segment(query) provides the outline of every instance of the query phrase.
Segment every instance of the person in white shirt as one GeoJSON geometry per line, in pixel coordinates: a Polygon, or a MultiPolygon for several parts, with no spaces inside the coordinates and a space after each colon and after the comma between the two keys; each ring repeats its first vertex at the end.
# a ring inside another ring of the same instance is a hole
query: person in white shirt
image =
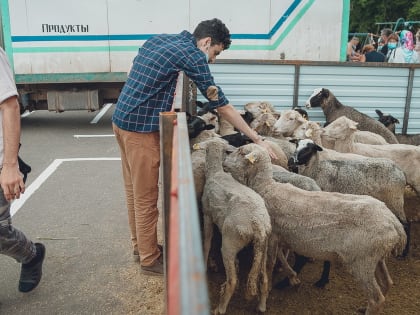
{"type": "Polygon", "coordinates": [[[33,290],[39,284],[42,274],[42,266],[45,255],[45,248],[43,244],[39,243],[34,243],[29,239],[19,230],[13,227],[11,221],[10,209],[11,201],[18,199],[25,189],[23,177],[19,169],[18,158],[18,153],[20,138],[20,106],[17,99],[18,94],[14,80],[13,73],[4,50],[0,46],[0,253],[13,258],[22,264],[19,284],[18,288],[20,292],[28,292],[33,290]]]}

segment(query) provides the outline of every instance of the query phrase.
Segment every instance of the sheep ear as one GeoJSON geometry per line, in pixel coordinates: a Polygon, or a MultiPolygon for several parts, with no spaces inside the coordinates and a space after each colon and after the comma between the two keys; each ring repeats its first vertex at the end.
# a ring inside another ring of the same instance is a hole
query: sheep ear
{"type": "Polygon", "coordinates": [[[323,97],[324,95],[327,99],[329,96],[329,91],[326,89],[322,88],[321,93],[323,97]]]}
{"type": "Polygon", "coordinates": [[[306,119],[304,118],[300,115],[297,120],[298,122],[302,123],[306,122],[306,119]]]}
{"type": "Polygon", "coordinates": [[[250,153],[245,155],[245,158],[250,161],[251,164],[255,164],[254,163],[257,159],[256,154],[253,152],[250,153]]]}
{"type": "Polygon", "coordinates": [[[357,125],[358,127],[358,123],[353,121],[353,122],[350,123],[349,128],[352,130],[358,130],[357,125]]]}
{"type": "Polygon", "coordinates": [[[316,151],[323,151],[322,147],[321,147],[316,144],[315,143],[315,147],[316,151]]]}
{"type": "Polygon", "coordinates": [[[289,142],[294,144],[297,145],[300,139],[293,138],[295,139],[290,139],[289,142]]]}
{"type": "Polygon", "coordinates": [[[209,124],[205,126],[205,130],[210,130],[215,129],[215,126],[210,124],[209,124]]]}
{"type": "Polygon", "coordinates": [[[227,154],[230,154],[234,152],[237,148],[231,145],[227,145],[225,151],[227,154]]]}
{"type": "Polygon", "coordinates": [[[305,135],[307,138],[311,138],[312,136],[313,130],[311,129],[307,129],[305,133],[305,135]]]}
{"type": "Polygon", "coordinates": [[[375,111],[379,117],[380,119],[383,115],[383,114],[380,110],[376,109],[375,110],[375,111]]]}

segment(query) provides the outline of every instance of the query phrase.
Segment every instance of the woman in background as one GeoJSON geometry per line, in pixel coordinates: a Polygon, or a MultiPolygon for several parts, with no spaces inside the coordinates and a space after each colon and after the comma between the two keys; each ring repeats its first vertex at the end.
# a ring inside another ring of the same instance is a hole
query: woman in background
{"type": "Polygon", "coordinates": [[[388,61],[390,63],[419,63],[419,58],[418,54],[414,49],[413,36],[412,32],[407,30],[403,30],[400,34],[400,40],[401,46],[396,48],[390,55],[388,61]]]}

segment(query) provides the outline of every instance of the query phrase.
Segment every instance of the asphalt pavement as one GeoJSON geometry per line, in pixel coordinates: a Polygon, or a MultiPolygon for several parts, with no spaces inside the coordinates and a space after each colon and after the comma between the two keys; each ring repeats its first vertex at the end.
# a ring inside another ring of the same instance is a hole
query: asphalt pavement
{"type": "Polygon", "coordinates": [[[0,254],[0,314],[157,314],[162,313],[163,294],[161,289],[153,294],[155,299],[152,304],[147,306],[147,286],[162,287],[162,279],[151,279],[139,276],[138,267],[132,260],[118,146],[112,133],[111,122],[112,106],[100,117],[98,112],[91,113],[84,111],[57,113],[45,111],[26,113],[22,116],[21,158],[33,167],[27,182],[27,190],[22,199],[12,204],[13,224],[35,242],[43,242],[47,250],[42,281],[34,291],[26,294],[20,293],[17,288],[21,265],[9,257],[0,254]]]}

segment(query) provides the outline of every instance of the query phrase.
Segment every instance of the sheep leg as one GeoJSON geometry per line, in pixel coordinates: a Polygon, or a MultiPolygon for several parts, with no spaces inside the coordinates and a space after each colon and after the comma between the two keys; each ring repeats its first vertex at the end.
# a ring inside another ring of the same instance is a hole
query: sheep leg
{"type": "Polygon", "coordinates": [[[368,304],[364,315],[371,315],[379,313],[385,301],[385,298],[377,281],[376,282],[375,271],[373,270],[368,270],[370,262],[368,260],[364,260],[358,264],[353,263],[353,265],[348,267],[349,271],[355,278],[359,283],[361,283],[366,293],[368,300],[368,304]]]}
{"type": "Polygon", "coordinates": [[[261,243],[260,241],[255,241],[253,250],[254,252],[253,262],[248,276],[247,284],[246,297],[247,299],[251,299],[251,297],[255,296],[258,294],[258,290],[257,286],[258,278],[264,251],[264,242],[261,243]]]}
{"type": "MultiPolygon", "coordinates": [[[[309,260],[309,258],[305,256],[300,255],[296,253],[295,254],[295,261],[292,269],[298,274],[300,273],[300,272],[309,260]]],[[[282,280],[278,282],[275,286],[275,288],[280,289],[290,286],[290,282],[288,277],[287,277],[282,280]]]]}
{"type": "Polygon", "coordinates": [[[266,308],[266,302],[268,294],[268,284],[266,268],[267,242],[266,240],[258,240],[254,242],[254,256],[253,263],[251,269],[249,273],[247,284],[247,298],[258,295],[258,276],[261,275],[261,284],[260,291],[261,293],[260,298],[260,302],[258,306],[258,311],[265,312],[266,308]]]}
{"type": "Polygon", "coordinates": [[[277,256],[278,246],[278,238],[273,235],[275,234],[271,234],[270,238],[269,236],[267,255],[267,265],[268,285],[268,286],[271,291],[272,285],[272,278],[275,264],[277,256]]]}
{"type": "Polygon", "coordinates": [[[207,271],[207,266],[209,253],[211,245],[211,241],[213,236],[213,224],[211,219],[208,215],[204,215],[203,217],[203,221],[204,241],[203,247],[204,251],[204,263],[207,271]]]}
{"type": "Polygon", "coordinates": [[[393,282],[388,271],[386,264],[384,259],[383,259],[379,261],[375,271],[375,276],[381,288],[383,294],[385,297],[393,283],[393,282]]]}
{"type": "Polygon", "coordinates": [[[409,251],[410,243],[411,223],[409,222],[401,222],[402,224],[407,237],[407,240],[406,245],[402,253],[398,258],[404,258],[408,255],[409,251]]]}
{"type": "Polygon", "coordinates": [[[287,261],[287,259],[285,258],[283,250],[280,248],[278,252],[278,257],[283,266],[287,276],[289,277],[289,281],[292,286],[294,286],[300,283],[300,281],[297,276],[297,273],[292,269],[287,261]]]}
{"type": "Polygon", "coordinates": [[[323,266],[323,271],[321,277],[314,285],[319,288],[324,288],[327,283],[329,283],[329,276],[331,265],[332,264],[328,261],[324,261],[323,266]]]}
{"type": "Polygon", "coordinates": [[[222,314],[226,313],[227,306],[235,290],[238,281],[235,260],[237,254],[239,250],[235,249],[231,246],[230,247],[229,241],[225,241],[226,237],[222,242],[222,249],[221,249],[223,261],[225,269],[226,277],[226,281],[221,287],[220,298],[219,305],[215,313],[222,314]]]}
{"type": "Polygon", "coordinates": [[[267,271],[266,266],[267,268],[267,240],[266,240],[263,254],[263,258],[261,264],[261,272],[260,270],[261,277],[260,282],[261,280],[260,289],[260,301],[258,307],[258,311],[261,312],[265,312],[266,310],[266,302],[268,297],[269,291],[269,285],[267,271]]]}

